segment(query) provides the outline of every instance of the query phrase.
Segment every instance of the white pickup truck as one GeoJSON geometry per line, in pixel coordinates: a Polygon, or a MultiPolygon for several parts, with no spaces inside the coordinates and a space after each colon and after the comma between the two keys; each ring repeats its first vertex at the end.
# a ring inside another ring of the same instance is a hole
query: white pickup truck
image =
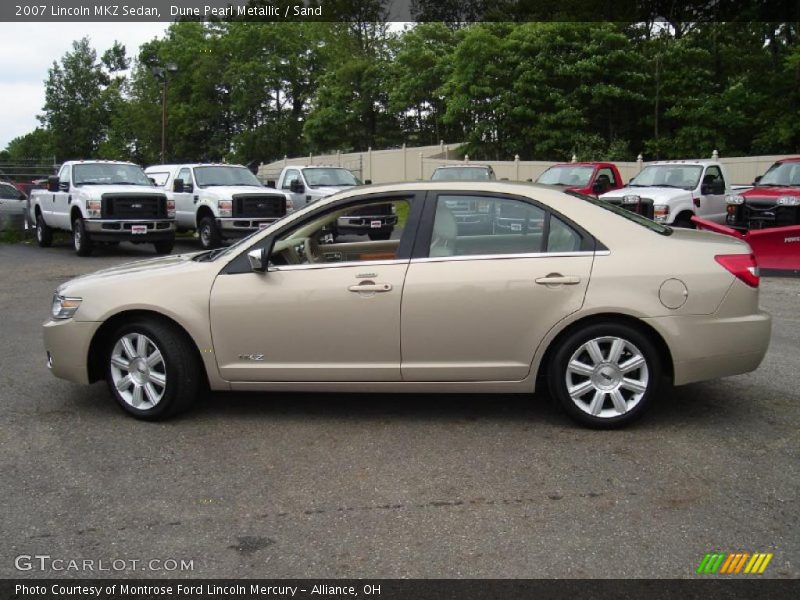
{"type": "MultiPolygon", "coordinates": [[[[300,208],[326,197],[362,184],[347,168],[320,165],[318,166],[287,166],[280,172],[276,188],[289,194],[296,208],[300,208]]],[[[398,219],[393,210],[394,205],[390,203],[383,205],[374,205],[366,209],[358,209],[339,217],[332,232],[335,237],[341,235],[366,235],[372,240],[388,240],[391,236],[398,219]]]]}
{"type": "Polygon", "coordinates": [[[31,192],[29,207],[31,221],[35,223],[37,243],[42,247],[50,247],[54,230],[71,231],[76,254],[87,257],[92,251],[95,243],[117,243],[123,241],[154,244],[157,254],[168,254],[173,250],[175,235],[175,208],[163,191],[157,189],[139,166],[128,162],[89,160],[64,162],[58,175],[49,177],[47,189],[36,189],[31,192]]]}
{"type": "Polygon", "coordinates": [[[263,186],[247,167],[239,165],[210,164],[180,164],[151,166],[144,170],[157,186],[163,188],[176,207],[176,222],[178,231],[197,230],[203,249],[217,248],[226,239],[241,238],[269,225],[292,211],[292,201],[288,194],[263,186]]]}
{"type": "Polygon", "coordinates": [[[690,219],[694,215],[719,223],[724,223],[727,215],[726,196],[730,191],[729,179],[723,165],[713,160],[677,160],[673,161],[661,161],[647,164],[625,187],[603,194],[599,198],[617,203],[635,203],[641,200],[652,200],[655,221],[680,227],[694,227],[690,219]]]}

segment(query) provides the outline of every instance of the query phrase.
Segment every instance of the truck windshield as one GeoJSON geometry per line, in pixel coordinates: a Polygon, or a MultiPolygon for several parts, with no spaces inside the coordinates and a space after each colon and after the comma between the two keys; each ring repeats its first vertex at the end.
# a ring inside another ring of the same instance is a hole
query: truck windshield
{"type": "Polygon", "coordinates": [[[663,165],[651,165],[644,168],[637,176],[633,178],[629,184],[630,187],[671,187],[691,190],[696,188],[699,182],[703,167],[699,165],[665,164],[663,165]]]}
{"type": "Polygon", "coordinates": [[[641,215],[601,199],[591,196],[567,190],[566,193],[586,201],[596,206],[600,207],[628,220],[636,223],[661,235],[671,235],[674,230],[670,227],[656,222],[641,215]]]}
{"type": "Polygon", "coordinates": [[[584,187],[588,185],[594,170],[594,166],[556,166],[548,169],[537,178],[536,183],[554,185],[563,185],[584,187]]]}
{"type": "Polygon", "coordinates": [[[359,184],[356,178],[349,170],[342,168],[306,168],[303,171],[307,184],[311,187],[326,186],[355,186],[359,184]]]}
{"type": "Polygon", "coordinates": [[[485,167],[450,167],[448,168],[439,168],[435,170],[432,176],[432,180],[437,181],[441,181],[464,180],[464,181],[487,180],[491,179],[489,169],[485,167]]]}
{"type": "Polygon", "coordinates": [[[211,186],[250,186],[263,187],[259,181],[251,171],[245,167],[225,166],[205,166],[201,167],[195,167],[194,171],[196,183],[200,188],[211,186]]]}
{"type": "Polygon", "coordinates": [[[781,187],[800,186],[800,162],[787,162],[783,163],[776,163],[770,167],[758,183],[758,185],[765,186],[777,186],[781,187]]]}
{"type": "Polygon", "coordinates": [[[153,184],[144,172],[139,166],[131,164],[103,163],[74,164],[73,171],[73,184],[77,186],[84,185],[132,185],[153,187],[153,184]]]}

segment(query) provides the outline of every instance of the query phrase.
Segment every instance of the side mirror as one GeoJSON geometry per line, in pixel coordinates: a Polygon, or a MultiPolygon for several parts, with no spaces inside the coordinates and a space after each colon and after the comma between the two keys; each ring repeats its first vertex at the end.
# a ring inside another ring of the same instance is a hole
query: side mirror
{"type": "Polygon", "coordinates": [[[173,192],[178,193],[183,193],[185,190],[185,185],[183,179],[178,178],[174,180],[173,185],[173,192]]]}
{"type": "Polygon", "coordinates": [[[55,192],[59,191],[59,180],[58,176],[49,176],[47,180],[47,190],[50,192],[55,192]]]}
{"type": "Polygon", "coordinates": [[[266,248],[261,248],[249,252],[247,256],[249,261],[250,265],[252,271],[262,273],[266,272],[268,264],[268,253],[266,248]]]}
{"type": "Polygon", "coordinates": [[[366,179],[364,182],[365,185],[370,185],[372,184],[372,180],[370,179],[366,179]]]}
{"type": "Polygon", "coordinates": [[[753,184],[755,185],[759,183],[762,178],[762,176],[760,175],[754,178],[753,184]]]}
{"type": "Polygon", "coordinates": [[[600,182],[595,181],[592,186],[592,191],[595,195],[599,195],[605,192],[605,186],[600,182]]]}
{"type": "Polygon", "coordinates": [[[305,191],[305,187],[302,181],[297,179],[290,182],[290,191],[293,193],[302,193],[305,191]]]}
{"type": "Polygon", "coordinates": [[[155,186],[156,185],[156,181],[155,178],[151,177],[148,177],[149,181],[150,179],[151,184],[155,186]]]}

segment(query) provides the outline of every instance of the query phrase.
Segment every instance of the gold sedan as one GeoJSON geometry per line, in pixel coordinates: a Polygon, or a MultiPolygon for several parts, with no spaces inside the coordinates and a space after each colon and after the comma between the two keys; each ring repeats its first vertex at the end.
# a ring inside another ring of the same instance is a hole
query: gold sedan
{"type": "Polygon", "coordinates": [[[44,332],[49,367],[56,376],[84,384],[105,379],[115,400],[131,415],[151,420],[166,417],[188,408],[203,390],[386,392],[531,392],[545,384],[571,417],[591,427],[615,427],[641,416],[666,379],[677,385],[753,371],[761,363],[770,340],[770,316],[758,309],[758,270],[748,245],[732,238],[698,231],[673,229],[598,200],[528,184],[447,181],[357,187],[304,208],[228,248],[130,263],[69,281],[58,288],[44,332]],[[368,235],[345,235],[336,229],[341,222],[356,223],[361,231],[383,227],[389,219],[394,225],[389,240],[370,240],[368,235]]]}

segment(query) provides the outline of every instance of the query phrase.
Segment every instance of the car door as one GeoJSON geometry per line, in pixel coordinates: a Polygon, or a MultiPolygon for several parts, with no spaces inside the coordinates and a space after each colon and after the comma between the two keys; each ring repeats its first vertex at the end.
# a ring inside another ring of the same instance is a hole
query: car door
{"type": "Polygon", "coordinates": [[[696,208],[698,216],[724,224],[727,213],[727,204],[725,198],[726,183],[720,168],[716,165],[712,165],[707,167],[703,176],[701,186],[701,192],[707,191],[712,193],[706,193],[701,195],[700,200],[700,206],[696,208]],[[718,190],[709,190],[713,186],[718,186],[718,190]],[[721,188],[721,193],[714,193],[719,191],[721,188]]]}
{"type": "Polygon", "coordinates": [[[494,204],[492,214],[515,214],[517,219],[513,228],[496,227],[490,234],[461,233],[448,205],[464,192],[437,192],[429,195],[404,287],[401,329],[402,353],[402,376],[404,381],[520,381],[528,375],[535,350],[548,331],[561,320],[582,306],[590,275],[593,258],[594,239],[575,225],[526,198],[494,194],[475,194],[481,201],[494,204]]]}
{"type": "Polygon", "coordinates": [[[299,181],[305,185],[299,169],[288,169],[285,173],[281,186],[281,190],[290,196],[295,210],[305,207],[308,203],[306,191],[299,193],[293,192],[291,189],[291,185],[293,181],[299,181]]]}
{"type": "Polygon", "coordinates": [[[180,178],[183,182],[185,187],[183,192],[172,192],[176,207],[176,221],[178,225],[183,228],[193,229],[198,225],[195,221],[197,199],[191,168],[185,167],[179,170],[172,184],[174,190],[174,181],[180,178]]]}
{"type": "Polygon", "coordinates": [[[244,250],[215,280],[210,299],[211,325],[215,352],[221,375],[227,380],[237,382],[400,381],[400,310],[403,285],[409,261],[417,216],[424,198],[410,194],[394,197],[373,194],[321,208],[244,250]],[[327,232],[338,217],[347,212],[387,203],[394,204],[398,215],[398,239],[337,243],[327,232]],[[260,247],[273,247],[269,269],[264,273],[251,271],[246,253],[260,247]],[[309,252],[316,260],[308,261],[309,252]]]}
{"type": "Polygon", "coordinates": [[[53,193],[50,204],[51,217],[45,217],[47,223],[51,226],[57,227],[71,231],[72,225],[70,219],[70,210],[72,202],[72,188],[71,184],[72,174],[72,167],[69,165],[63,165],[59,173],[59,190],[53,193]]]}

